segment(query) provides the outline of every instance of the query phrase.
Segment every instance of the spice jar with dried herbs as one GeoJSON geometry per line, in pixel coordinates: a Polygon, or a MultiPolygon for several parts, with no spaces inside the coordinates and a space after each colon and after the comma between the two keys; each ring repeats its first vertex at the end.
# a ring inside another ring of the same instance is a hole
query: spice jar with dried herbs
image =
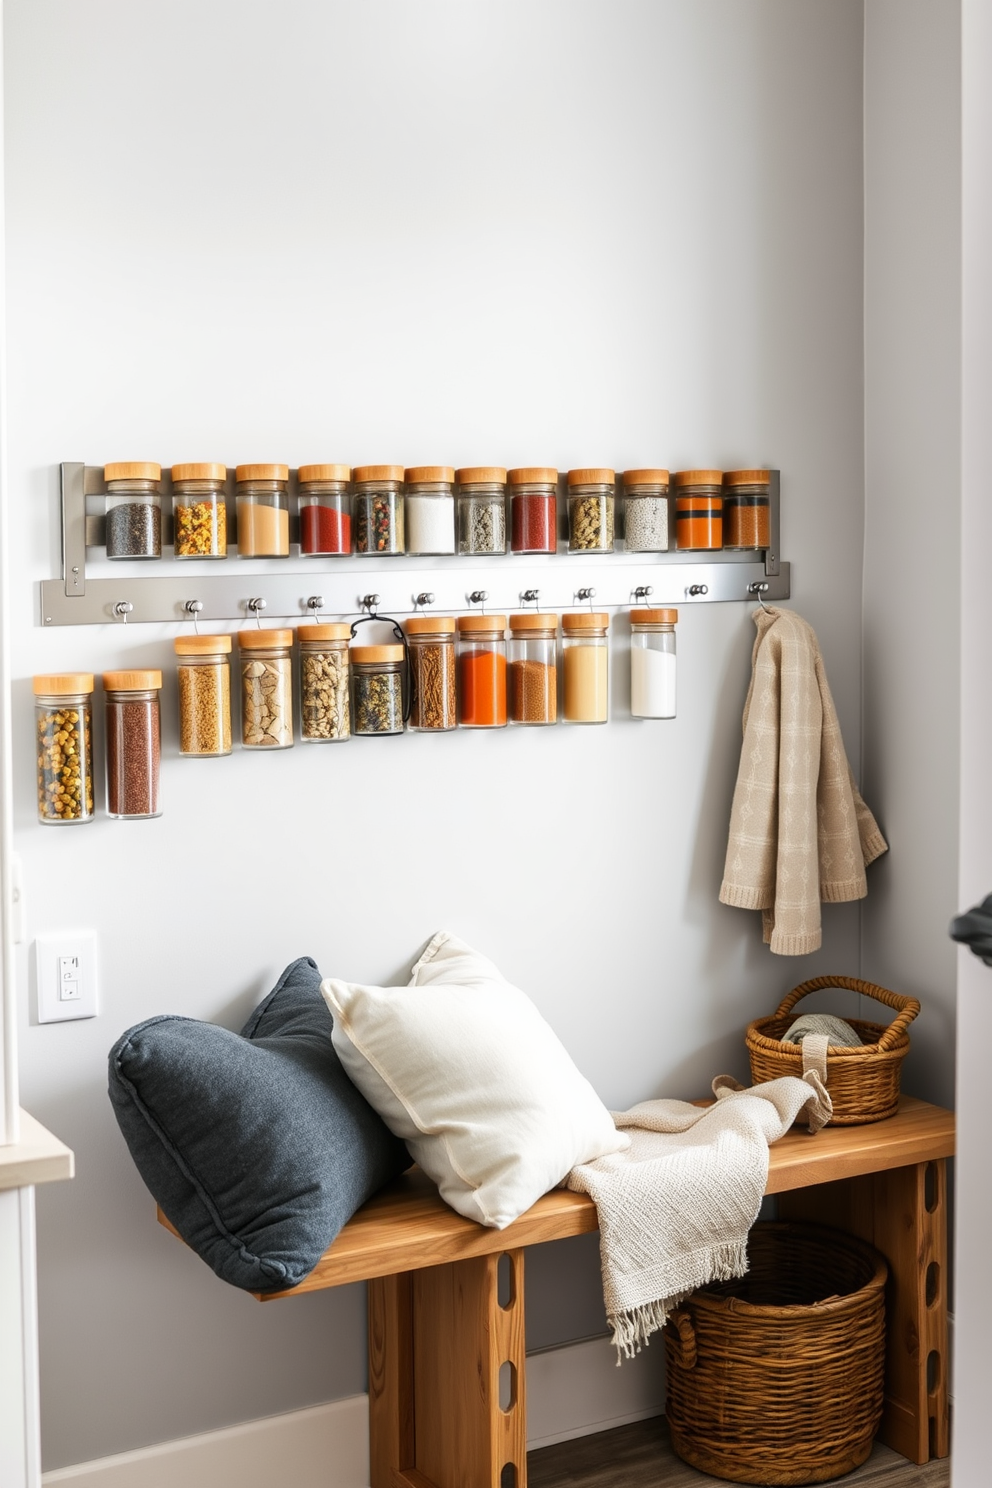
{"type": "Polygon", "coordinates": [[[257,629],[238,632],[242,698],[242,743],[245,748],[271,749],[291,747],[293,743],[292,686],[291,654],[293,631],[288,629],[257,629]]]}
{"type": "Polygon", "coordinates": [[[723,545],[723,473],[718,470],[702,470],[676,471],[672,482],[675,489],[676,523],[676,545],[679,550],[720,550],[723,545]]]}
{"type": "Polygon", "coordinates": [[[608,630],[609,618],[606,613],[574,612],[562,616],[563,642],[563,718],[567,723],[599,724],[608,722],[609,669],[608,630]]]}
{"type": "Polygon", "coordinates": [[[678,610],[666,608],[633,609],[630,614],[631,630],[631,712],[634,717],[648,719],[669,719],[676,717],[677,667],[675,626],[678,619],[678,610]]]}
{"type": "Polygon", "coordinates": [[[352,519],[349,486],[351,471],[350,466],[338,464],[300,466],[297,475],[299,496],[300,556],[350,554],[352,542],[352,519]]]}
{"type": "Polygon", "coordinates": [[[458,687],[459,723],[464,727],[482,728],[503,727],[507,722],[506,616],[502,615],[469,614],[458,618],[458,687]]]}
{"type": "Polygon", "coordinates": [[[669,472],[665,469],[639,469],[625,472],[622,478],[625,496],[624,507],[624,539],[626,551],[634,552],[661,552],[669,550],[669,472]]]}
{"type": "Polygon", "coordinates": [[[411,554],[432,555],[447,555],[455,552],[455,508],[454,487],[455,473],[453,467],[412,467],[405,471],[405,505],[406,551],[411,554]]]}
{"type": "Polygon", "coordinates": [[[352,629],[348,623],[333,622],[297,627],[300,652],[301,738],[303,742],[336,742],[349,739],[351,730],[350,709],[349,645],[352,629]]]}
{"type": "Polygon", "coordinates": [[[535,612],[528,612],[509,616],[510,636],[508,650],[508,716],[511,724],[548,725],[557,722],[557,615],[535,612]]]}
{"type": "Polygon", "coordinates": [[[405,520],[403,486],[404,468],[396,465],[369,465],[354,468],[355,552],[361,554],[402,554],[405,550],[405,520]]]}
{"type": "Polygon", "coordinates": [[[104,476],[107,489],[106,508],[106,554],[109,559],[156,559],[161,557],[161,466],[153,462],[119,462],[105,465],[104,476]]]}
{"type": "Polygon", "coordinates": [[[224,558],[227,554],[227,533],[225,491],[227,471],[225,465],[212,463],[190,463],[172,467],[174,538],[174,552],[177,559],[224,558]]]}
{"type": "Polygon", "coordinates": [[[612,552],[614,543],[615,474],[613,470],[601,468],[572,470],[568,472],[568,500],[569,552],[612,552]]]}
{"type": "Polygon", "coordinates": [[[458,470],[458,549],[461,554],[503,554],[506,548],[506,530],[505,497],[507,474],[506,469],[495,467],[472,467],[458,470]]]}
{"type": "Polygon", "coordinates": [[[401,734],[404,729],[403,685],[404,647],[400,644],[352,646],[352,728],[356,735],[371,736],[401,734]]]}
{"type": "Polygon", "coordinates": [[[418,731],[444,731],[454,729],[457,722],[456,701],[455,620],[450,617],[416,615],[405,622],[409,656],[411,687],[410,729],[418,731]]]}
{"type": "Polygon", "coordinates": [[[94,686],[94,676],[88,672],[34,676],[36,753],[37,761],[38,814],[42,824],[73,824],[93,820],[92,718],[91,698],[94,686]]]}
{"type": "Polygon", "coordinates": [[[290,548],[288,487],[289,471],[285,464],[249,464],[237,466],[236,472],[237,548],[240,557],[288,557],[290,548]]]}
{"type": "Polygon", "coordinates": [[[525,467],[508,470],[507,476],[510,498],[511,549],[514,553],[555,553],[557,549],[557,494],[558,470],[550,467],[525,467]]]}
{"type": "Polygon", "coordinates": [[[770,472],[766,469],[727,471],[724,476],[723,507],[724,528],[723,545],[725,549],[746,550],[765,550],[771,542],[770,509],[770,472]]]}
{"type": "Polygon", "coordinates": [[[163,676],[160,670],[110,671],[102,675],[105,695],[107,811],[110,817],[120,819],[141,819],[161,816],[160,786],[161,731],[159,699],[163,676]]]}
{"type": "Polygon", "coordinates": [[[188,757],[214,757],[230,755],[232,748],[230,669],[231,639],[229,635],[193,635],[176,637],[174,648],[177,658],[180,753],[188,757]]]}

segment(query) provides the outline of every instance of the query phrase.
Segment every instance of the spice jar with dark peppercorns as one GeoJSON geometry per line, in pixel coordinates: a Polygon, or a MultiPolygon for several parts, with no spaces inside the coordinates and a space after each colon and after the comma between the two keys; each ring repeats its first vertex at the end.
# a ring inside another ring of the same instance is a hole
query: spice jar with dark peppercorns
{"type": "Polygon", "coordinates": [[[36,746],[39,820],[44,824],[71,824],[93,820],[92,721],[91,699],[94,685],[93,675],[85,673],[34,676],[36,746]]]}
{"type": "Polygon", "coordinates": [[[402,644],[352,646],[352,727],[355,735],[368,736],[401,734],[404,730],[403,683],[404,648],[402,644]]]}
{"type": "Polygon", "coordinates": [[[527,467],[508,470],[507,481],[510,488],[511,530],[511,550],[515,553],[555,553],[557,549],[557,469],[541,467],[527,467]]]}
{"type": "Polygon", "coordinates": [[[352,545],[352,527],[351,500],[347,490],[352,474],[349,466],[339,464],[303,465],[298,471],[300,534],[300,556],[312,556],[350,554],[352,545]]]}
{"type": "Polygon", "coordinates": [[[176,637],[174,644],[176,655],[179,705],[180,754],[187,757],[213,757],[230,755],[232,747],[229,656],[233,646],[230,635],[194,635],[176,637]]]}
{"type": "Polygon", "coordinates": [[[227,516],[225,499],[226,465],[213,463],[190,463],[172,466],[174,537],[174,552],[177,559],[223,558],[227,556],[227,516]]]}
{"type": "Polygon", "coordinates": [[[161,670],[109,671],[102,676],[105,691],[107,808],[111,818],[126,819],[150,818],[161,815],[159,783],[160,772],[161,738],[159,697],[162,684],[161,670]]]}
{"type": "Polygon", "coordinates": [[[405,550],[405,518],[403,489],[404,467],[392,465],[370,466],[355,467],[354,473],[355,527],[355,552],[361,554],[402,554],[405,550]]]}
{"type": "Polygon", "coordinates": [[[438,732],[454,729],[457,723],[456,700],[455,622],[452,617],[416,615],[405,622],[409,653],[411,684],[411,707],[409,724],[410,730],[438,732]]]}
{"type": "Polygon", "coordinates": [[[107,488],[106,509],[106,554],[109,559],[156,559],[161,557],[161,465],[153,462],[119,462],[105,465],[104,477],[107,488]]]}
{"type": "Polygon", "coordinates": [[[301,700],[301,738],[303,742],[335,742],[350,738],[350,701],[349,646],[351,627],[348,623],[332,622],[298,626],[297,633],[300,650],[301,700]]]}
{"type": "Polygon", "coordinates": [[[596,553],[608,553],[613,551],[614,541],[615,476],[613,469],[587,468],[568,471],[568,502],[569,552],[596,553]]]}

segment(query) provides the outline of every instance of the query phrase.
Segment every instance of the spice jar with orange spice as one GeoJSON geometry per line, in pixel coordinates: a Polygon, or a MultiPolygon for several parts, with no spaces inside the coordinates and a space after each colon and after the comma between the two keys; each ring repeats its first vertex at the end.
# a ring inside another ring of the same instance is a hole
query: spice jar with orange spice
{"type": "Polygon", "coordinates": [[[675,472],[672,482],[675,494],[676,518],[676,545],[679,550],[720,550],[723,546],[723,476],[722,471],[704,469],[675,472]]]}
{"type": "Polygon", "coordinates": [[[188,463],[172,466],[174,534],[174,551],[176,559],[223,558],[227,556],[227,543],[225,489],[227,470],[225,465],[213,463],[188,463]]]}
{"type": "Polygon", "coordinates": [[[502,615],[469,614],[459,617],[457,622],[459,643],[458,666],[459,722],[465,728],[505,727],[507,720],[506,616],[502,615]]]}
{"type": "Polygon", "coordinates": [[[547,725],[557,723],[557,615],[530,611],[510,616],[509,624],[510,634],[507,672],[508,680],[508,716],[512,724],[547,725]]]}
{"type": "Polygon", "coordinates": [[[724,548],[739,550],[763,550],[769,548],[771,541],[770,516],[770,472],[766,469],[727,471],[724,476],[724,548]]]}

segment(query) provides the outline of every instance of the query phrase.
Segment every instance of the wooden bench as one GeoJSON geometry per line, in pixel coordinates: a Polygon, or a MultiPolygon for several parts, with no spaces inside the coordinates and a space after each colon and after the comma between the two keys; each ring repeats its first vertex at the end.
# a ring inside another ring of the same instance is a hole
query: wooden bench
{"type": "MultiPolygon", "coordinates": [[[[290,1291],[264,1295],[265,1301],[359,1281],[369,1282],[369,1373],[371,1488],[526,1488],[526,1399],[524,1337],[524,1247],[597,1230],[596,1208],[587,1196],[555,1189],[503,1232],[487,1229],[449,1210],[425,1175],[414,1169],[370,1200],[342,1230],[308,1278],[290,1291]]],[[[815,1220],[856,1234],[874,1244],[889,1260],[886,1397],[880,1440],[917,1464],[948,1455],[946,1158],[954,1151],[954,1114],[904,1096],[897,1116],[869,1126],[826,1128],[814,1137],[793,1130],[771,1148],[767,1193],[777,1195],[780,1217],[815,1220]]]]}

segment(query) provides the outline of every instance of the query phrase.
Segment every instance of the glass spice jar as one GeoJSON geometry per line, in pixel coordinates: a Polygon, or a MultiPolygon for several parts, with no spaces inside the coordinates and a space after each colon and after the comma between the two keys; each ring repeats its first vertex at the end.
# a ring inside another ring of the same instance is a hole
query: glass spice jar
{"type": "Polygon", "coordinates": [[[338,555],[351,553],[352,537],[351,499],[348,490],[351,474],[350,466],[338,464],[300,466],[297,475],[299,498],[300,556],[338,555]]]}
{"type": "Polygon", "coordinates": [[[114,819],[154,818],[161,815],[159,782],[161,750],[160,697],[162,674],[160,670],[109,671],[102,676],[105,693],[107,812],[114,819]]]}
{"type": "Polygon", "coordinates": [[[456,703],[455,622],[451,617],[415,615],[405,622],[410,665],[411,691],[410,729],[417,731],[447,731],[455,728],[457,722],[456,703]]]}
{"type": "Polygon", "coordinates": [[[511,724],[547,725],[557,723],[557,615],[538,612],[526,612],[510,616],[507,675],[508,681],[508,716],[511,724]]]}
{"type": "Polygon", "coordinates": [[[34,676],[33,681],[37,759],[38,816],[42,824],[72,824],[93,820],[92,722],[91,696],[94,688],[94,676],[88,672],[34,676]]]}
{"type": "Polygon", "coordinates": [[[770,472],[766,469],[727,471],[723,478],[724,548],[739,550],[765,550],[771,545],[770,510],[770,472]]]}
{"type": "Polygon", "coordinates": [[[230,635],[205,635],[193,634],[175,638],[174,647],[177,658],[177,678],[179,709],[180,754],[189,757],[217,757],[229,755],[232,750],[230,675],[230,655],[233,643],[230,635]]]}
{"type": "Polygon", "coordinates": [[[288,557],[290,548],[288,487],[289,471],[285,464],[249,464],[237,466],[236,472],[237,547],[240,558],[263,557],[288,557]]]}
{"type": "Polygon", "coordinates": [[[108,559],[156,559],[161,557],[161,466],[153,462],[120,462],[105,465],[104,477],[107,488],[106,509],[106,552],[108,559]]]}
{"type": "Polygon", "coordinates": [[[405,506],[406,550],[408,554],[445,555],[455,553],[455,526],[454,469],[449,467],[425,467],[408,468],[405,472],[405,506]]]}
{"type": "Polygon", "coordinates": [[[675,488],[676,520],[676,545],[679,550],[720,550],[723,545],[723,523],[722,472],[717,470],[688,470],[675,473],[672,484],[675,488]]]}
{"type": "Polygon", "coordinates": [[[503,554],[506,549],[506,530],[505,497],[507,474],[506,469],[495,467],[473,467],[458,470],[456,476],[459,488],[458,503],[458,551],[462,554],[503,554]]]}
{"type": "Polygon", "coordinates": [[[510,490],[511,550],[515,553],[555,553],[557,549],[557,493],[558,471],[549,467],[528,467],[508,470],[507,481],[510,490]]]}
{"type": "Polygon", "coordinates": [[[624,531],[625,549],[630,552],[668,552],[670,539],[669,500],[669,472],[665,469],[639,469],[624,472],[622,479],[625,496],[624,507],[625,526],[624,531]]]}
{"type": "Polygon", "coordinates": [[[227,554],[227,533],[225,491],[227,471],[225,465],[212,463],[191,463],[172,466],[171,476],[173,492],[174,554],[177,559],[224,558],[227,554]]]}
{"type": "Polygon", "coordinates": [[[238,632],[242,696],[242,746],[249,749],[286,748],[293,745],[292,682],[291,653],[293,633],[290,629],[257,629],[238,632]]]}
{"type": "Polygon", "coordinates": [[[355,552],[361,554],[402,554],[405,550],[405,523],[403,485],[404,467],[389,465],[374,466],[355,467],[354,474],[355,527],[355,552]]]}
{"type": "Polygon", "coordinates": [[[608,638],[609,617],[606,613],[574,612],[562,616],[563,642],[563,719],[569,723],[596,724],[608,722],[609,657],[608,638]]]}
{"type": "Polygon", "coordinates": [[[334,742],[348,740],[351,732],[350,709],[349,644],[352,629],[348,623],[333,622],[299,626],[297,632],[300,648],[301,741],[306,742],[334,742]]]}
{"type": "Polygon", "coordinates": [[[404,647],[400,644],[351,646],[352,674],[352,713],[354,734],[366,736],[400,734],[404,731],[403,681],[404,647]]]}
{"type": "Polygon", "coordinates": [[[504,615],[469,614],[458,618],[458,683],[459,723],[464,727],[504,727],[507,721],[506,643],[505,639],[506,619],[504,615]]]}
{"type": "Polygon", "coordinates": [[[675,625],[678,619],[678,610],[666,608],[650,608],[631,610],[631,712],[634,717],[649,719],[669,719],[676,717],[676,697],[677,667],[675,625]]]}
{"type": "Polygon", "coordinates": [[[614,538],[615,472],[610,469],[574,469],[568,472],[568,506],[569,552],[613,552],[614,538]]]}

